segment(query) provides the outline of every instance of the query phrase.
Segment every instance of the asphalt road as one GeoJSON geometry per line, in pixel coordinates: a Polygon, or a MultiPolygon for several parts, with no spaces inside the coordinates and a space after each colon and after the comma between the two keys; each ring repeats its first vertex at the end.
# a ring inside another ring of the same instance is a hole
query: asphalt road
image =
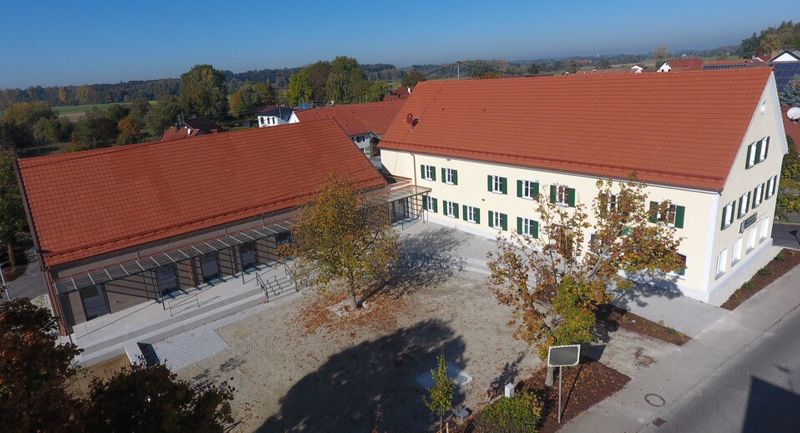
{"type": "Polygon", "coordinates": [[[651,431],[659,433],[717,433],[754,433],[759,432],[782,433],[796,433],[800,431],[800,331],[800,311],[796,308],[779,322],[769,331],[716,372],[690,396],[663,417],[670,421],[651,431]]]}
{"type": "Polygon", "coordinates": [[[774,245],[789,248],[800,250],[800,224],[791,224],[773,223],[773,233],[772,231],[774,245]]]}
{"type": "MultiPolygon", "coordinates": [[[[8,288],[9,296],[13,299],[24,297],[33,298],[47,293],[45,282],[40,270],[38,258],[32,249],[28,249],[26,252],[28,263],[24,274],[15,280],[8,283],[8,288]]],[[[6,295],[3,293],[0,302],[1,303],[6,301],[6,295]]]]}

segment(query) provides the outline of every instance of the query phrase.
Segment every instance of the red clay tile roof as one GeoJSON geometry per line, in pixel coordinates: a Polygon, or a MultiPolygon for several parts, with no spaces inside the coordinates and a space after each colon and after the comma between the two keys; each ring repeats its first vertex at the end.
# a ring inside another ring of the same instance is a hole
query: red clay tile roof
{"type": "Polygon", "coordinates": [[[340,125],[347,135],[352,136],[371,132],[378,135],[384,134],[392,120],[399,111],[405,101],[405,99],[382,102],[355,104],[346,104],[314,108],[296,112],[297,116],[301,123],[324,118],[332,118],[340,125]]]}
{"type": "Polygon", "coordinates": [[[642,181],[710,190],[721,190],[771,72],[770,68],[743,68],[718,71],[693,71],[665,74],[579,74],[567,76],[481,80],[436,80],[419,83],[383,138],[380,148],[393,149],[606,177],[627,178],[633,171],[642,181]],[[407,113],[420,120],[414,130],[406,121],[407,113]]]}
{"type": "Polygon", "coordinates": [[[391,101],[395,101],[401,99],[407,99],[411,92],[409,87],[401,86],[397,88],[390,91],[390,93],[385,96],[383,102],[391,101]]]}
{"type": "Polygon", "coordinates": [[[698,57],[683,57],[679,58],[675,58],[667,60],[667,62],[673,70],[697,70],[702,69],[704,62],[702,58],[698,57]]]}
{"type": "Polygon", "coordinates": [[[376,188],[385,185],[384,179],[332,120],[323,120],[269,128],[255,128],[244,131],[204,135],[188,140],[140,144],[18,160],[22,181],[46,267],[57,265],[292,207],[307,202],[327,177],[334,173],[342,173],[362,188],[376,188]]]}
{"type": "Polygon", "coordinates": [[[186,126],[180,127],[175,126],[171,126],[165,130],[161,137],[161,141],[168,141],[190,137],[199,135],[200,131],[199,129],[193,129],[190,131],[186,126]]]}

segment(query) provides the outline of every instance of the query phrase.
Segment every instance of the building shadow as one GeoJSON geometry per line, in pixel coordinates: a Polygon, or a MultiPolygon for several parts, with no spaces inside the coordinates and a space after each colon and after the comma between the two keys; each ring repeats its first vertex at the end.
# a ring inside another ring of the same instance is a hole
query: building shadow
{"type": "Polygon", "coordinates": [[[633,283],[632,287],[624,289],[620,288],[614,288],[610,289],[613,304],[625,309],[629,310],[630,305],[634,304],[638,306],[643,307],[648,305],[648,299],[656,297],[671,299],[682,296],[682,294],[677,285],[677,276],[647,272],[643,272],[635,275],[629,275],[628,278],[633,283]]]}
{"type": "Polygon", "coordinates": [[[415,235],[402,237],[400,241],[399,257],[387,282],[383,287],[390,288],[399,295],[421,288],[437,285],[452,277],[464,268],[465,260],[454,251],[462,244],[463,240],[456,238],[450,230],[442,228],[435,231],[430,231],[415,235]]]}
{"type": "MultiPolygon", "coordinates": [[[[425,432],[438,421],[426,408],[423,398],[428,392],[414,380],[419,374],[428,373],[436,364],[436,356],[443,354],[448,362],[463,370],[465,365],[463,340],[455,335],[452,329],[439,320],[427,320],[374,340],[366,341],[332,356],[320,368],[300,379],[281,399],[279,412],[265,420],[258,432],[311,432],[315,433],[334,432],[369,432],[373,427],[377,408],[382,412],[380,432],[425,432]]],[[[461,404],[464,398],[463,394],[457,389],[453,406],[461,404]]]]}
{"type": "Polygon", "coordinates": [[[756,377],[751,377],[750,387],[744,421],[741,433],[758,433],[768,431],[772,433],[797,433],[800,429],[800,395],[772,384],[756,377]]]}

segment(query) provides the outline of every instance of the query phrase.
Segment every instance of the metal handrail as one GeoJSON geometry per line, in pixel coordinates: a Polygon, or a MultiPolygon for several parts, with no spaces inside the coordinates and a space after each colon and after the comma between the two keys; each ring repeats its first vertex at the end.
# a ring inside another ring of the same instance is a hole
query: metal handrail
{"type": "Polygon", "coordinates": [[[300,289],[297,283],[297,282],[296,278],[294,274],[291,270],[290,267],[286,261],[282,261],[286,275],[289,277],[295,290],[299,292],[300,289]]]}
{"type": "Polygon", "coordinates": [[[181,298],[170,301],[167,304],[170,311],[170,316],[173,317],[173,306],[177,307],[178,306],[185,304],[192,300],[193,297],[196,302],[196,305],[199,309],[199,303],[198,292],[196,292],[191,295],[184,298],[181,298]]]}
{"type": "Polygon", "coordinates": [[[267,302],[269,302],[269,296],[267,286],[264,281],[261,277],[260,274],[256,273],[256,279],[257,283],[264,292],[267,299],[267,302]]]}

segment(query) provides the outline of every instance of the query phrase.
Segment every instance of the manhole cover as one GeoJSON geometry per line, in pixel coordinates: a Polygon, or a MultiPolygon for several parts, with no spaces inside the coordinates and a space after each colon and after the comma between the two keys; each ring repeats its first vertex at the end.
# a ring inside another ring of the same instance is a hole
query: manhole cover
{"type": "Polygon", "coordinates": [[[649,393],[644,396],[644,400],[649,404],[652,406],[656,407],[660,407],[665,405],[665,399],[659,395],[654,393],[649,393]]]}

